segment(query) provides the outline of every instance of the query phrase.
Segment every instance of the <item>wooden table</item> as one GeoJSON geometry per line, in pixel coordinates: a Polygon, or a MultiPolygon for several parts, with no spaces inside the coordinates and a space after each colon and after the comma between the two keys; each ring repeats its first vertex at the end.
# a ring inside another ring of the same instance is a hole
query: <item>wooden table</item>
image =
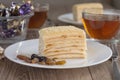
{"type": "MultiPolygon", "coordinates": [[[[84,68],[72,69],[64,69],[62,70],[48,69],[33,68],[31,67],[25,66],[12,62],[5,58],[4,60],[0,60],[0,80],[112,80],[112,68],[111,70],[112,66],[111,61],[109,60],[101,64],[89,67],[84,68]]],[[[28,33],[27,38],[28,39],[38,38],[38,33],[34,30],[28,30],[29,35],[28,33]]],[[[60,15],[60,12],[57,12],[56,12],[54,16],[51,12],[50,19],[51,19],[56,23],[60,25],[67,25],[63,23],[62,23],[57,20],[56,19],[58,15],[60,15]]],[[[67,7],[65,7],[63,11],[64,12],[61,12],[62,13],[66,13],[67,11],[67,7]]],[[[3,45],[2,46],[6,47],[9,45],[3,45]]],[[[118,62],[120,66],[120,59],[118,62]]],[[[120,46],[119,44],[118,48],[120,46]]],[[[79,25],[78,27],[80,27],[79,25]]]]}
{"type": "MultiPolygon", "coordinates": [[[[89,67],[83,68],[73,69],[69,69],[65,70],[65,69],[62,70],[48,69],[33,68],[31,67],[25,66],[12,62],[5,58],[4,60],[0,60],[0,80],[112,80],[112,68],[111,70],[112,66],[111,61],[109,60],[101,64],[89,67]]],[[[38,37],[38,33],[34,30],[28,30],[29,35],[27,35],[27,39],[39,38],[38,37]]],[[[9,45],[3,45],[2,46],[6,47],[9,45]]],[[[118,62],[120,66],[120,61],[118,61],[118,62]]]]}

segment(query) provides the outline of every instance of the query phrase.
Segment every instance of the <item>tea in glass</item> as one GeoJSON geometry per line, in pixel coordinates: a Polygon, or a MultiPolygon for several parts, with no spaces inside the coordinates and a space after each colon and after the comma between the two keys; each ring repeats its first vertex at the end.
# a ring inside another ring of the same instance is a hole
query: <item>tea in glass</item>
{"type": "Polygon", "coordinates": [[[116,10],[108,9],[104,11],[99,14],[97,13],[93,13],[92,9],[87,11],[85,11],[87,12],[83,11],[82,16],[82,21],[85,29],[89,36],[94,39],[101,40],[108,40],[112,39],[110,40],[114,39],[119,36],[120,22],[120,14],[118,14],[118,12],[120,13],[120,11],[118,10],[116,10]],[[89,12],[92,11],[92,13],[89,12]]]}
{"type": "Polygon", "coordinates": [[[31,17],[29,23],[29,28],[40,28],[45,22],[47,18],[48,8],[49,10],[49,6],[46,2],[45,4],[35,4],[34,9],[34,16],[31,17]]]}

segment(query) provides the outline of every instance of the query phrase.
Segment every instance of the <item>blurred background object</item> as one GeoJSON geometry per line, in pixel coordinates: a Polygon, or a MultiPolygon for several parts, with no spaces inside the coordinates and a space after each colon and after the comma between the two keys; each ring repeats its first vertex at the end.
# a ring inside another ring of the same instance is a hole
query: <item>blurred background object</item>
{"type": "Polygon", "coordinates": [[[115,7],[114,8],[120,9],[120,0],[111,0],[111,5],[115,7]]]}
{"type": "Polygon", "coordinates": [[[33,3],[34,10],[34,14],[30,19],[28,28],[35,29],[35,28],[38,29],[44,24],[47,19],[48,15],[49,5],[48,3],[43,3],[35,2],[37,3],[33,3]]]}
{"type": "MultiPolygon", "coordinates": [[[[58,22],[57,17],[62,14],[72,12],[72,7],[74,4],[83,3],[98,2],[102,3],[105,9],[106,8],[114,8],[113,4],[112,6],[112,0],[31,0],[34,2],[47,3],[45,2],[49,3],[50,7],[49,9],[50,9],[48,14],[48,18],[52,21],[57,24],[58,22]]],[[[3,2],[7,5],[11,2],[13,1],[21,3],[19,2],[22,2],[22,0],[1,0],[1,2],[3,2]]],[[[119,0],[113,0],[113,1],[117,1],[120,2],[119,0]]]]}

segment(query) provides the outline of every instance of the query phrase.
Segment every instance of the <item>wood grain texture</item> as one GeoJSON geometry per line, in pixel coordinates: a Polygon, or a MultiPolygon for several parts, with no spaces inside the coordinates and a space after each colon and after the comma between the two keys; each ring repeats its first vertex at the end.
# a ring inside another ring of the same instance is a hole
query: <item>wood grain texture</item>
{"type": "MultiPolygon", "coordinates": [[[[110,60],[101,64],[94,66],[85,68],[75,69],[68,69],[64,70],[66,69],[61,70],[49,69],[45,69],[35,68],[29,67],[14,63],[5,58],[5,59],[0,61],[0,80],[112,80],[112,65],[110,60]]],[[[34,34],[36,34],[36,30],[34,31],[28,30],[28,32],[27,39],[29,36],[29,40],[32,34],[33,35],[35,36],[32,36],[32,38],[35,37],[35,38],[39,37],[34,34]]],[[[118,62],[120,66],[120,61],[118,61],[118,62]]]]}
{"type": "MultiPolygon", "coordinates": [[[[5,58],[4,60],[0,60],[0,80],[113,80],[111,79],[112,73],[111,68],[111,61],[108,61],[106,62],[95,66],[83,68],[77,69],[58,70],[50,69],[45,69],[35,68],[29,67],[14,63],[5,58]]],[[[110,2],[110,0],[34,0],[36,2],[41,2],[39,3],[48,2],[50,5],[49,16],[48,16],[55,24],[64,25],[69,25],[65,23],[63,23],[57,20],[57,17],[62,14],[66,13],[71,12],[71,9],[73,5],[77,3],[92,2],[100,2],[104,4],[105,8],[113,8],[109,5],[108,1],[110,2]]],[[[37,38],[39,37],[38,32],[37,30],[28,30],[27,38],[25,39],[30,39],[37,38]]],[[[11,1],[20,2],[23,0],[1,0],[1,2],[4,2],[7,6],[11,1]]],[[[6,47],[11,44],[6,45],[0,44],[2,46],[5,48],[6,47]]],[[[120,66],[120,59],[118,62],[120,66]]]]}
{"type": "Polygon", "coordinates": [[[112,66],[111,62],[107,61],[107,62],[94,66],[89,68],[93,79],[95,80],[99,80],[97,79],[102,80],[112,80],[112,76],[111,71],[112,66]]]}
{"type": "Polygon", "coordinates": [[[0,79],[3,80],[92,80],[88,68],[78,69],[71,69],[63,70],[45,69],[33,68],[17,64],[10,61],[6,59],[4,61],[0,61],[2,62],[1,65],[0,70],[1,68],[0,73],[0,79]]]}

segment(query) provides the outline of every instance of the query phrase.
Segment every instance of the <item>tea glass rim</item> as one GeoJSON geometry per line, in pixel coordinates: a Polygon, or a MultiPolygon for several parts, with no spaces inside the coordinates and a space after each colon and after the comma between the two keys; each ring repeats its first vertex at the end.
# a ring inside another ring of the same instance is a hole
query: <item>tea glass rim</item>
{"type": "Polygon", "coordinates": [[[101,9],[102,11],[102,8],[86,8],[82,10],[82,16],[83,18],[83,14],[92,15],[102,16],[100,15],[109,16],[120,16],[120,10],[116,9],[103,9],[103,13],[100,14],[96,13],[98,14],[92,13],[91,13],[85,10],[89,10],[98,9],[96,10],[101,9]],[[104,13],[107,12],[113,13],[114,14],[104,13]]]}
{"type": "Polygon", "coordinates": [[[33,5],[35,11],[35,8],[39,8],[40,9],[44,8],[45,10],[49,10],[49,3],[45,2],[44,3],[40,3],[34,2],[33,5]]]}

